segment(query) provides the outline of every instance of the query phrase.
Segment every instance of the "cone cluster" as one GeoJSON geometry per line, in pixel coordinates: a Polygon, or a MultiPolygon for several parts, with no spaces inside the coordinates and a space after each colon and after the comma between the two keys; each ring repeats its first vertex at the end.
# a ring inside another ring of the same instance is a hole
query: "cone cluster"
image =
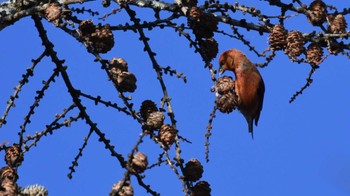
{"type": "Polygon", "coordinates": [[[270,48],[275,51],[280,50],[284,50],[285,54],[287,54],[289,58],[293,60],[294,61],[299,56],[305,52],[304,44],[305,44],[304,38],[301,32],[297,31],[292,31],[288,32],[281,24],[277,24],[271,29],[268,40],[270,48]]]}
{"type": "Polygon", "coordinates": [[[114,45],[114,36],[109,27],[109,25],[101,26],[95,26],[92,21],[93,20],[87,20],[81,22],[78,29],[79,29],[81,35],[83,40],[88,44],[93,47],[94,50],[98,53],[106,53],[112,49],[114,45]]]}
{"type": "Polygon", "coordinates": [[[217,92],[221,95],[218,99],[217,102],[217,106],[219,110],[223,113],[229,113],[236,109],[237,103],[237,97],[234,92],[234,82],[232,78],[233,77],[225,76],[224,77],[218,78],[218,79],[215,86],[217,92]]]}
{"type": "MultiPolygon", "coordinates": [[[[270,31],[268,40],[270,48],[274,51],[283,50],[288,56],[291,60],[295,61],[302,62],[303,59],[297,59],[300,55],[305,54],[307,61],[312,65],[318,65],[324,55],[322,47],[325,47],[326,42],[310,43],[306,50],[304,46],[306,42],[301,32],[297,31],[287,31],[282,24],[276,24],[270,31]]],[[[328,30],[326,33],[338,34],[342,34],[347,33],[347,23],[344,15],[340,14],[328,14],[327,5],[321,0],[314,0],[307,8],[307,18],[310,23],[315,26],[321,26],[328,21],[328,30]]],[[[335,54],[339,53],[342,49],[335,48],[332,44],[332,40],[328,40],[330,44],[328,42],[328,50],[331,54],[335,54]]]]}
{"type": "Polygon", "coordinates": [[[162,142],[165,147],[168,148],[176,141],[177,132],[178,132],[175,128],[168,124],[164,124],[164,121],[165,117],[163,113],[159,111],[156,105],[153,101],[149,100],[146,100],[142,102],[140,109],[140,114],[145,123],[145,128],[150,131],[159,130],[158,134],[158,138],[160,142],[162,142]]]}
{"type": "Polygon", "coordinates": [[[1,168],[0,171],[0,195],[8,196],[17,195],[26,195],[30,196],[34,195],[41,196],[47,196],[48,192],[46,188],[42,186],[36,185],[31,185],[23,189],[20,189],[16,183],[18,179],[17,171],[17,167],[20,166],[24,159],[23,156],[22,151],[19,145],[15,144],[9,147],[6,147],[5,154],[5,161],[7,165],[7,166],[1,168]]]}
{"type": "Polygon", "coordinates": [[[196,37],[196,41],[198,41],[198,43],[201,49],[201,54],[203,57],[205,61],[210,61],[216,57],[218,53],[218,45],[217,41],[213,38],[214,34],[214,33],[218,28],[218,21],[214,15],[210,13],[206,13],[202,8],[188,6],[191,8],[187,11],[188,21],[188,25],[193,31],[196,37]]]}
{"type": "Polygon", "coordinates": [[[123,58],[114,58],[109,62],[109,66],[108,68],[110,75],[111,73],[113,84],[117,87],[119,91],[124,92],[133,92],[137,89],[136,82],[137,80],[135,76],[130,72],[128,72],[128,68],[127,63],[123,58]]]}
{"type": "Polygon", "coordinates": [[[17,195],[19,191],[16,181],[18,180],[17,169],[18,166],[20,166],[24,159],[23,156],[20,146],[16,144],[13,145],[9,147],[5,147],[5,158],[4,158],[7,165],[7,166],[2,167],[0,170],[0,195],[17,195]]]}
{"type": "Polygon", "coordinates": [[[160,129],[164,122],[165,117],[163,113],[159,111],[156,105],[153,101],[149,100],[146,100],[142,102],[140,109],[140,114],[143,119],[144,120],[146,125],[146,129],[151,130],[155,130],[160,129]]]}

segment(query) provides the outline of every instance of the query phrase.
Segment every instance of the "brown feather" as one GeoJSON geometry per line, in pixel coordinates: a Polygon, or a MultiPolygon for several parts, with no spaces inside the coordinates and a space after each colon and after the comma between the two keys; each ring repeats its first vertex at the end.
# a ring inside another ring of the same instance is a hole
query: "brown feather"
{"type": "Polygon", "coordinates": [[[219,59],[220,69],[219,69],[222,74],[226,69],[234,72],[236,78],[235,85],[235,91],[238,97],[238,110],[243,114],[247,121],[249,130],[253,136],[253,122],[255,119],[255,125],[257,126],[260,115],[263,105],[263,103],[265,88],[264,82],[258,70],[254,64],[240,51],[235,49],[234,49],[223,52],[219,59]]]}

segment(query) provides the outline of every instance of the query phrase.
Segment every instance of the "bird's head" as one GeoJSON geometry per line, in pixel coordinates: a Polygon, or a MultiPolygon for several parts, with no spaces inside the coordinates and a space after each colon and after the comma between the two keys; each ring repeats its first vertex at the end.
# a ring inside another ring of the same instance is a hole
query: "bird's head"
{"type": "Polygon", "coordinates": [[[222,53],[219,59],[219,73],[220,75],[224,73],[226,70],[230,69],[230,66],[231,68],[234,62],[234,59],[232,58],[228,55],[228,51],[227,51],[223,53],[222,53]]]}
{"type": "Polygon", "coordinates": [[[249,61],[245,55],[240,51],[236,49],[230,49],[221,54],[220,58],[219,59],[219,73],[220,75],[224,73],[227,70],[234,71],[232,72],[236,73],[236,70],[246,68],[247,65],[248,67],[250,63],[246,63],[249,61]]]}

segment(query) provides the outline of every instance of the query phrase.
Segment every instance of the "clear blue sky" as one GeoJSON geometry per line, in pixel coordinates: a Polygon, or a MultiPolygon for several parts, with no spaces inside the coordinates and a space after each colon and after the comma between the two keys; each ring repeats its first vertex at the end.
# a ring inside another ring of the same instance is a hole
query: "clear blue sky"
{"type": "MultiPolygon", "coordinates": [[[[210,149],[210,163],[205,163],[204,136],[210,113],[213,108],[215,96],[209,91],[213,83],[198,54],[195,54],[184,37],[179,37],[171,28],[163,31],[157,29],[151,32],[146,31],[158,61],[163,66],[169,66],[187,75],[188,83],[174,77],[164,76],[174,109],[180,134],[190,140],[193,144],[182,143],[182,156],[186,161],[192,158],[200,159],[204,167],[204,174],[202,179],[210,183],[213,195],[267,196],[322,195],[350,195],[350,120],[349,61],[345,56],[330,57],[323,63],[314,75],[314,83],[292,104],[287,103],[291,96],[305,84],[310,65],[292,63],[281,51],[268,67],[260,70],[266,85],[264,104],[258,127],[255,127],[255,138],[253,142],[248,132],[246,122],[241,114],[236,111],[230,114],[217,113],[213,126],[210,149]]],[[[19,169],[19,186],[25,186],[38,183],[48,188],[50,195],[106,195],[110,192],[112,185],[122,178],[124,171],[120,169],[118,161],[110,156],[94,133],[83,154],[72,180],[67,179],[68,169],[89,130],[88,126],[82,122],[78,122],[67,128],[63,128],[51,136],[42,139],[37,146],[25,155],[25,161],[19,169]]],[[[1,116],[6,107],[6,102],[33,59],[37,58],[42,52],[43,48],[32,20],[28,17],[1,31],[0,42],[0,108],[1,116]]],[[[66,64],[74,86],[85,92],[117,103],[122,107],[122,102],[99,64],[93,62],[93,57],[86,53],[85,47],[49,23],[45,22],[49,37],[55,45],[59,58],[66,59],[66,64]]],[[[151,64],[136,33],[118,31],[114,33],[116,43],[113,50],[102,56],[107,59],[122,57],[128,62],[130,71],[136,75],[138,88],[132,95],[136,110],[144,99],[152,99],[159,105],[162,93],[151,64]]],[[[94,106],[93,102],[83,99],[92,118],[116,147],[116,150],[126,156],[135,144],[141,131],[139,124],[124,114],[103,106],[94,106]]],[[[42,80],[47,80],[55,65],[47,58],[37,66],[29,84],[25,85],[16,103],[16,107],[11,109],[7,124],[1,128],[0,142],[18,142],[17,131],[34,100],[35,92],[40,89],[42,80]]],[[[55,117],[55,113],[60,113],[72,103],[61,78],[57,78],[36,110],[26,134],[33,134],[37,131],[42,131],[55,117]]],[[[162,195],[183,195],[181,182],[167,165],[144,172],[147,177],[143,180],[162,195]]],[[[264,62],[238,41],[216,34],[220,53],[231,48],[237,48],[245,52],[252,62],[264,62]]],[[[138,150],[148,155],[150,163],[155,163],[162,150],[152,141],[147,138],[138,150]]],[[[306,22],[305,15],[286,20],[287,30],[296,30],[301,29],[311,33],[310,25],[306,22]]],[[[267,47],[267,37],[243,30],[241,32],[261,51],[267,47]]],[[[246,5],[259,5],[261,10],[266,10],[273,15],[280,14],[269,7],[267,3],[248,1],[246,5]]],[[[108,19],[108,23],[126,23],[124,12],[108,19]]],[[[136,195],[146,195],[146,192],[137,185],[137,181],[133,177],[132,182],[136,195]]],[[[216,57],[213,61],[214,66],[218,66],[216,57]]],[[[75,109],[69,116],[78,114],[75,109]]],[[[171,123],[168,116],[165,123],[171,123]]],[[[169,153],[174,156],[174,148],[169,153]]],[[[0,167],[6,164],[1,160],[0,167]]]]}

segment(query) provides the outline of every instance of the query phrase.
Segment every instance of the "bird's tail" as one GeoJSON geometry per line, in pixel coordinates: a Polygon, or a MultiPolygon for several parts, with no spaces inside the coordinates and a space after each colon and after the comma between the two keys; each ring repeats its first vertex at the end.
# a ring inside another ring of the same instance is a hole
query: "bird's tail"
{"type": "Polygon", "coordinates": [[[245,116],[247,115],[244,116],[246,120],[248,125],[248,130],[250,134],[251,132],[252,139],[254,139],[253,130],[253,119],[249,116],[245,116]]]}
{"type": "Polygon", "coordinates": [[[254,139],[253,128],[253,120],[250,119],[246,121],[248,121],[248,128],[250,134],[251,132],[252,139],[254,139]]]}

